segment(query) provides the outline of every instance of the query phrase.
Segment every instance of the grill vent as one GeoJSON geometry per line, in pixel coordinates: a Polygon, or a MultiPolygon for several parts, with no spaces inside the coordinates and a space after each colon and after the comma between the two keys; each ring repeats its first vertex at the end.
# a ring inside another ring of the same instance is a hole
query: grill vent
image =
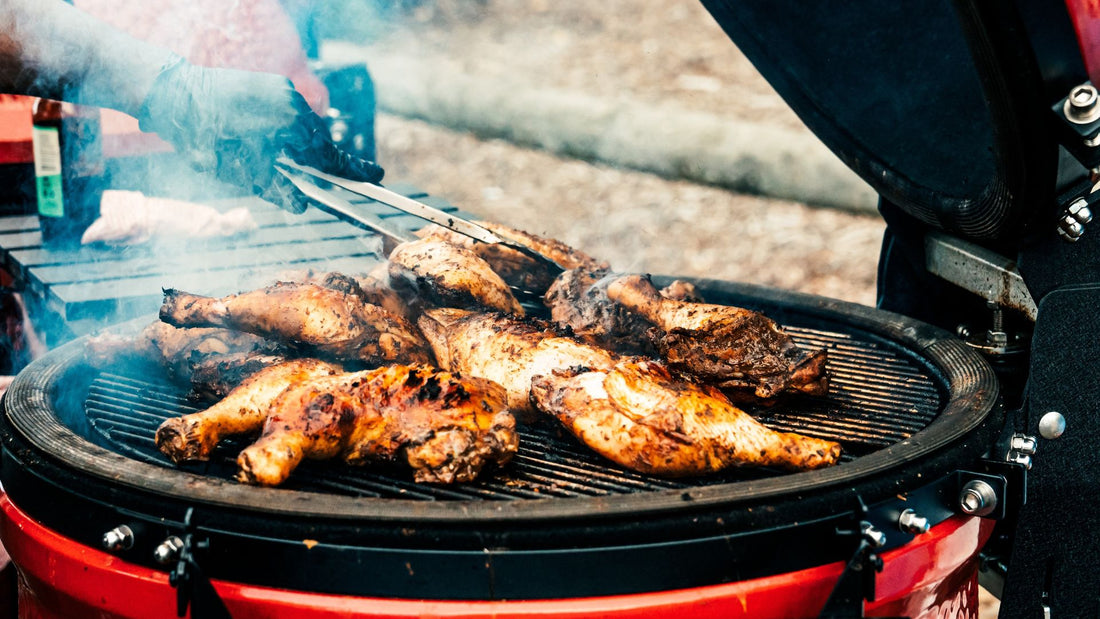
{"type": "MultiPolygon", "coordinates": [[[[799,397],[788,399],[773,407],[745,407],[770,428],[840,441],[845,449],[841,465],[906,438],[930,424],[940,410],[943,396],[930,369],[899,346],[843,333],[799,327],[785,327],[801,347],[829,349],[830,394],[822,398],[799,397]]],[[[462,500],[515,500],[628,494],[720,484],[778,475],[774,470],[740,469],[700,478],[663,479],[630,472],[598,457],[550,421],[521,429],[520,449],[514,460],[502,470],[489,472],[473,483],[448,486],[416,484],[406,472],[381,468],[356,468],[330,463],[304,462],[283,487],[306,491],[362,497],[398,498],[431,501],[462,500]]],[[[195,412],[197,408],[186,399],[184,390],[166,381],[122,374],[102,373],[93,380],[84,408],[96,443],[142,462],[174,467],[155,447],[153,437],[158,426],[169,417],[195,412]]],[[[229,479],[234,475],[236,454],[246,443],[231,439],[218,447],[211,462],[186,467],[189,471],[229,479]]]]}

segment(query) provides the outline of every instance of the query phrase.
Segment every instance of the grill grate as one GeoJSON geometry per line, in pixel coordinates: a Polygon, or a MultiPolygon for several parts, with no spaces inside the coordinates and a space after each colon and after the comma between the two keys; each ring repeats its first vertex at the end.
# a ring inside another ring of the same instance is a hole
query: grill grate
{"type": "MultiPolygon", "coordinates": [[[[907,438],[931,423],[941,409],[944,393],[931,369],[906,350],[885,341],[832,331],[802,327],[785,327],[800,347],[829,349],[830,393],[824,398],[796,397],[769,408],[745,407],[770,428],[840,441],[844,448],[842,464],[907,438]]],[[[283,487],[353,496],[429,500],[513,500],[614,495],[722,484],[781,474],[765,469],[737,469],[710,476],[687,479],[663,479],[628,471],[600,458],[551,421],[521,429],[520,449],[512,462],[501,470],[488,472],[472,483],[450,486],[415,484],[405,471],[377,467],[359,468],[324,462],[304,462],[283,487]]],[[[156,449],[153,440],[156,428],[167,418],[200,410],[186,399],[184,390],[166,380],[115,373],[101,373],[93,381],[84,407],[95,441],[108,448],[138,460],[167,467],[175,466],[156,449]]],[[[219,446],[210,462],[182,467],[193,472],[230,479],[235,472],[235,456],[246,443],[231,439],[219,446]]]]}

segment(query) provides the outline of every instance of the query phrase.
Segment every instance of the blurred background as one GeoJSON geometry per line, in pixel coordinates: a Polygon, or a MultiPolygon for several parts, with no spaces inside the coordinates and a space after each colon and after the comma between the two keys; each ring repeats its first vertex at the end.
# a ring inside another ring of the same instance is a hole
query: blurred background
{"type": "Polygon", "coordinates": [[[616,269],[755,282],[868,304],[874,303],[874,272],[882,229],[870,190],[819,145],[695,0],[586,2],[581,0],[427,0],[374,4],[360,0],[344,0],[317,5],[314,23],[322,63],[339,64],[361,59],[371,70],[378,102],[377,159],[387,170],[387,181],[407,181],[479,215],[562,240],[610,261],[616,269]]]}

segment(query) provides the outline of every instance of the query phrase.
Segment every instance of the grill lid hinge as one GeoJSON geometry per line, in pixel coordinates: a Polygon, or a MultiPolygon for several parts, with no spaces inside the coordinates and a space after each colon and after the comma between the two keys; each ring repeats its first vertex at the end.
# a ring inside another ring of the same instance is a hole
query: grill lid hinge
{"type": "Polygon", "coordinates": [[[182,617],[186,616],[190,605],[192,619],[231,619],[231,615],[199,563],[197,554],[207,550],[210,544],[208,539],[196,540],[196,528],[193,522],[193,508],[188,508],[184,520],[184,533],[176,564],[170,574],[170,583],[176,590],[177,616],[182,617]]]}

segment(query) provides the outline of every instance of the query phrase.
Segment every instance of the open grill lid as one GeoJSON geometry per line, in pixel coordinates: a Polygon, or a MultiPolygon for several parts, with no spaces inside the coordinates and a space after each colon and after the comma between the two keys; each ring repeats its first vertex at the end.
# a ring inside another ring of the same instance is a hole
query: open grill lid
{"type": "Polygon", "coordinates": [[[856,540],[837,531],[854,530],[865,519],[888,531],[888,548],[907,543],[913,536],[897,532],[896,518],[904,508],[917,508],[934,523],[953,515],[959,482],[952,472],[975,461],[989,445],[999,395],[992,372],[976,353],[941,331],[901,317],[853,304],[745,285],[701,281],[696,283],[709,300],[762,310],[787,327],[801,345],[829,348],[832,387],[827,398],[798,398],[752,412],[771,427],[842,440],[847,456],[836,468],[793,474],[746,469],[695,479],[661,479],[625,471],[595,456],[551,423],[521,430],[521,451],[513,463],[470,484],[447,486],[416,485],[402,471],[355,469],[321,462],[299,468],[284,489],[258,488],[231,481],[233,446],[219,449],[220,458],[203,468],[179,469],[163,461],[151,437],[160,419],[192,410],[178,388],[134,368],[120,367],[101,372],[83,365],[83,341],[77,340],[36,362],[16,380],[5,397],[0,432],[5,447],[0,478],[15,504],[51,527],[84,543],[97,545],[104,532],[124,522],[140,534],[124,559],[151,566],[154,546],[169,535],[182,535],[187,510],[193,530],[210,541],[208,575],[216,578],[323,592],[442,599],[528,599],[643,592],[709,585],[848,559],[856,540]]]}
{"type": "Polygon", "coordinates": [[[886,200],[926,224],[988,245],[1016,241],[1030,221],[1053,208],[1058,147],[1051,133],[1051,105],[1087,78],[1068,14],[1060,2],[977,2],[970,0],[911,3],[857,2],[808,4],[786,0],[702,0],[724,30],[805,123],[830,148],[886,200]]]}

